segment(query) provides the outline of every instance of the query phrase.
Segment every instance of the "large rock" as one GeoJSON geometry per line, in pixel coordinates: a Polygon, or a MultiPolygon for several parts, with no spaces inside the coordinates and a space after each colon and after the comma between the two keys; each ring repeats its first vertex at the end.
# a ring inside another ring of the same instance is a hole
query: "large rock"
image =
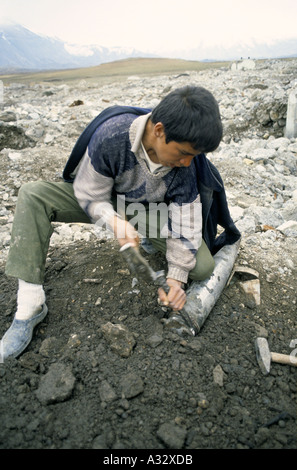
{"type": "Polygon", "coordinates": [[[37,144],[29,137],[25,135],[24,131],[20,128],[14,125],[5,125],[4,123],[0,123],[0,151],[5,148],[16,149],[23,149],[29,147],[33,147],[37,144]]]}
{"type": "Polygon", "coordinates": [[[144,389],[144,385],[142,380],[137,374],[133,373],[128,373],[128,374],[124,376],[121,382],[121,386],[123,395],[128,399],[135,397],[142,393],[144,389]]]}
{"type": "Polygon", "coordinates": [[[234,62],[231,67],[231,70],[234,71],[239,70],[237,71],[244,70],[254,70],[256,66],[256,64],[254,60],[248,59],[243,60],[238,62],[234,62]]]}
{"type": "Polygon", "coordinates": [[[285,135],[288,138],[296,138],[297,136],[297,88],[293,90],[292,90],[289,96],[287,114],[286,124],[285,135]]]}
{"type": "Polygon", "coordinates": [[[158,438],[170,449],[181,449],[183,448],[187,433],[186,429],[178,425],[173,422],[168,422],[161,425],[158,430],[157,433],[158,438]]]}
{"type": "Polygon", "coordinates": [[[42,404],[47,405],[52,403],[61,402],[65,401],[71,396],[76,380],[72,372],[70,367],[64,364],[60,363],[53,363],[50,367],[48,372],[42,377],[38,388],[36,391],[36,395],[38,399],[42,404]]]}
{"type": "Polygon", "coordinates": [[[103,325],[102,325],[101,329],[105,338],[108,342],[111,349],[121,357],[129,357],[132,351],[136,344],[135,338],[131,332],[124,326],[120,324],[113,324],[109,322],[103,325]]]}

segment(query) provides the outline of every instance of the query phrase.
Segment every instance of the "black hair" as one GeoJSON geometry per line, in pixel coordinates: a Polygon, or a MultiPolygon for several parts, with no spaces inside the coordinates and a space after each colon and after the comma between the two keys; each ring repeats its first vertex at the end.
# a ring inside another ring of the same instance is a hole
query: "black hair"
{"type": "Polygon", "coordinates": [[[222,138],[223,130],[218,104],[211,92],[202,87],[194,86],[186,86],[177,89],[165,96],[152,112],[151,120],[154,124],[161,122],[164,127],[166,138],[166,144],[171,141],[182,142],[189,142],[193,148],[202,152],[210,152],[215,150],[218,146],[222,138]]]}

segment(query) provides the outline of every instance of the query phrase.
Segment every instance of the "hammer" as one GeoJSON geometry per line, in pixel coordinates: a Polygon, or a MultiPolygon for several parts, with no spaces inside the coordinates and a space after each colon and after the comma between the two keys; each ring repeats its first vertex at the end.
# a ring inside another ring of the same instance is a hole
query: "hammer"
{"type": "MultiPolygon", "coordinates": [[[[120,251],[125,259],[132,273],[144,280],[146,282],[153,282],[157,287],[161,287],[167,294],[169,291],[169,287],[167,284],[165,276],[163,270],[155,272],[150,266],[148,262],[142,257],[137,248],[133,247],[130,243],[128,243],[121,247],[120,251]]],[[[178,312],[188,330],[191,335],[195,336],[198,332],[199,328],[184,309],[183,309],[178,312]]]]}
{"type": "Polygon", "coordinates": [[[274,362],[278,363],[291,365],[297,367],[297,362],[293,361],[293,358],[289,355],[282,354],[273,352],[270,352],[268,343],[266,339],[262,337],[256,338],[255,344],[257,360],[261,370],[264,375],[269,374],[270,370],[271,362],[274,362]]]}

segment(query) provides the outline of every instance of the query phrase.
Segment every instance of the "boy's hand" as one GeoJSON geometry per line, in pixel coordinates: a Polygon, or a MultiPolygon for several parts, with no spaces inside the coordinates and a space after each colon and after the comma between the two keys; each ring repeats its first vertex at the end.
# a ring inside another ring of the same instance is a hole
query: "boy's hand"
{"type": "Polygon", "coordinates": [[[158,291],[160,301],[166,306],[170,307],[174,310],[181,310],[186,302],[186,294],[183,288],[183,283],[174,279],[167,278],[167,283],[170,289],[167,295],[162,288],[159,288],[158,291]]]}
{"type": "Polygon", "coordinates": [[[111,225],[113,229],[115,235],[121,247],[130,242],[133,246],[138,247],[139,243],[139,238],[138,233],[132,225],[127,221],[119,218],[115,216],[112,221],[111,225]]]}

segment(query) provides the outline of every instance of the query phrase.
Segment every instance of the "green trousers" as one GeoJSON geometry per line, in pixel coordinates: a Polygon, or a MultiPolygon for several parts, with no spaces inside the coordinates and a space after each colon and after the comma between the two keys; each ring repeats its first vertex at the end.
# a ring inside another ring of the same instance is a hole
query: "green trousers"
{"type": "MultiPolygon", "coordinates": [[[[8,276],[15,277],[34,284],[43,284],[45,272],[45,264],[51,236],[53,232],[52,222],[79,223],[92,223],[88,217],[79,205],[74,195],[72,183],[62,182],[48,182],[38,181],[24,184],[20,189],[18,197],[12,230],[10,248],[5,271],[8,276]]],[[[188,274],[191,280],[203,280],[210,276],[214,268],[214,261],[204,241],[197,252],[195,268],[188,274]]],[[[149,240],[160,251],[166,253],[166,238],[157,237],[149,240]]]]}

